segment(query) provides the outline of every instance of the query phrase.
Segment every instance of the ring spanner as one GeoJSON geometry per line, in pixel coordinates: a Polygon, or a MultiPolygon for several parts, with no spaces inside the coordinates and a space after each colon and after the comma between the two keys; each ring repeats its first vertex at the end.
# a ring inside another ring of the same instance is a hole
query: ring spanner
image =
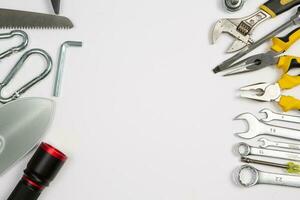
{"type": "Polygon", "coordinates": [[[240,185],[246,187],[251,187],[260,184],[265,184],[282,186],[295,187],[300,187],[300,176],[282,174],[272,173],[260,171],[257,169],[249,165],[244,165],[239,168],[237,175],[237,180],[240,185]]]}
{"type": "Polygon", "coordinates": [[[253,147],[245,143],[239,143],[237,147],[238,151],[238,152],[242,157],[251,156],[259,156],[273,158],[288,160],[296,161],[300,161],[300,154],[292,152],[287,151],[283,151],[267,149],[255,147],[253,147]]]}

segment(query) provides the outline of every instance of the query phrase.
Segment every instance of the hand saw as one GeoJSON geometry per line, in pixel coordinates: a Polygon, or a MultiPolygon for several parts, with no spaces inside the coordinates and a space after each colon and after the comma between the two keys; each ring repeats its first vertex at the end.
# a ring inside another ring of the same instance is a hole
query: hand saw
{"type": "Polygon", "coordinates": [[[15,10],[3,9],[0,8],[0,28],[26,29],[35,29],[33,28],[42,29],[68,29],[73,28],[73,24],[70,19],[66,17],[46,14],[31,12],[15,10]]]}

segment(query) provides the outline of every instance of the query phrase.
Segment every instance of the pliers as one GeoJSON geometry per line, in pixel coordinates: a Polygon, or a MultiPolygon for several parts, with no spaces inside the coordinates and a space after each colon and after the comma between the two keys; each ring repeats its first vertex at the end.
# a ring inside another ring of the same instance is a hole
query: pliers
{"type": "Polygon", "coordinates": [[[271,50],[266,53],[257,54],[249,57],[232,65],[232,69],[227,73],[223,75],[226,76],[244,73],[259,70],[268,66],[275,65],[285,73],[292,68],[300,67],[300,57],[290,56],[287,55],[279,56],[291,47],[294,43],[300,39],[300,28],[297,28],[284,37],[274,37],[272,40],[273,46],[272,44],[271,50]]]}
{"type": "Polygon", "coordinates": [[[278,103],[282,109],[286,112],[292,110],[300,110],[300,100],[297,99],[291,96],[286,96],[282,95],[282,90],[292,89],[293,88],[299,85],[300,85],[300,76],[293,76],[286,74],[284,74],[278,82],[274,83],[259,83],[247,86],[240,88],[241,93],[241,97],[255,100],[265,102],[270,102],[274,101],[278,103]],[[253,93],[250,92],[255,92],[253,93]]]}

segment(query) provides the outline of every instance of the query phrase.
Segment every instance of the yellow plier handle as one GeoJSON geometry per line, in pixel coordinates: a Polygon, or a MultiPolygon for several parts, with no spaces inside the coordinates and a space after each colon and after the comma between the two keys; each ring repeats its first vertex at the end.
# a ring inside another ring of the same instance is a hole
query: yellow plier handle
{"type": "Polygon", "coordinates": [[[277,67],[283,71],[283,73],[287,73],[290,69],[296,68],[300,68],[300,57],[290,56],[286,56],[288,55],[280,57],[278,62],[277,67]]]}
{"type": "MultiPolygon", "coordinates": [[[[279,104],[283,110],[284,111],[286,112],[292,110],[300,110],[300,100],[295,98],[291,96],[283,96],[283,95],[280,97],[279,104]]],[[[286,89],[290,89],[300,85],[300,76],[293,76],[286,74],[284,74],[280,80],[279,79],[278,83],[281,89],[285,90],[286,89]]]]}
{"type": "Polygon", "coordinates": [[[272,50],[276,52],[283,52],[289,49],[294,43],[300,39],[300,28],[296,28],[287,35],[284,37],[274,37],[272,40],[273,43],[272,50]]]}

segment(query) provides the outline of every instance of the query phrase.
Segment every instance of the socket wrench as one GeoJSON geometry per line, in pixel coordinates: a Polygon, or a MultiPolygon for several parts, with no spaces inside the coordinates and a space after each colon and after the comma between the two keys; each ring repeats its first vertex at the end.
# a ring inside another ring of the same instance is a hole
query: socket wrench
{"type": "Polygon", "coordinates": [[[257,169],[249,165],[243,165],[238,169],[236,178],[238,183],[242,186],[245,187],[251,187],[260,184],[276,185],[281,186],[296,187],[300,187],[300,176],[274,173],[260,171],[257,169]]]}
{"type": "Polygon", "coordinates": [[[238,153],[243,157],[250,156],[259,156],[273,158],[288,160],[296,161],[300,161],[300,154],[294,152],[284,151],[274,150],[261,148],[253,147],[245,143],[239,143],[237,146],[238,153]]]}

